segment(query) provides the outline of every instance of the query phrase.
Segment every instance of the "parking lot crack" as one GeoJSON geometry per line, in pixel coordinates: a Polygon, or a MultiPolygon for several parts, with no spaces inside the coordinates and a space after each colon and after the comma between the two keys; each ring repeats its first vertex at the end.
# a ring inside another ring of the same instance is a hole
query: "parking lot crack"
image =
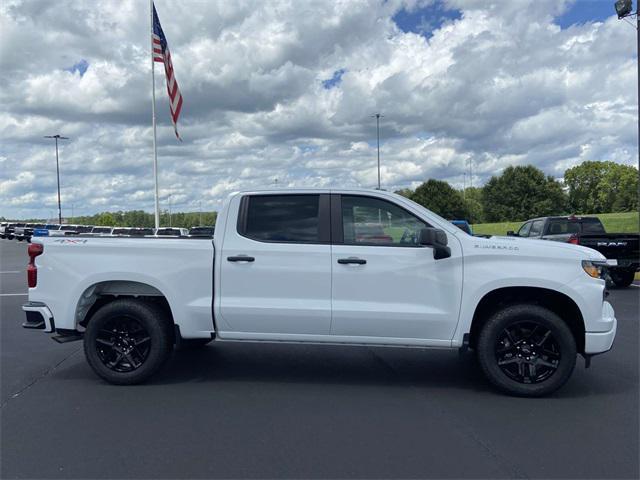
{"type": "Polygon", "coordinates": [[[63,363],[70,358],[82,350],[82,348],[78,348],[58,362],[44,371],[36,377],[29,383],[15,393],[10,396],[10,397],[0,404],[0,409],[4,408],[10,401],[20,396],[29,389],[41,380],[45,378],[63,363]]]}

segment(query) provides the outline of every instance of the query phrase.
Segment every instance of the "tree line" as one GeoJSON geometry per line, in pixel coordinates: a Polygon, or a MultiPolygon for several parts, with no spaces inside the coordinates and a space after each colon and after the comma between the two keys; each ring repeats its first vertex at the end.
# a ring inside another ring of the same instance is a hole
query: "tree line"
{"type": "MultiPolygon", "coordinates": [[[[472,223],[511,221],[520,221],[541,216],[574,214],[590,214],[632,211],[638,211],[638,169],[608,161],[587,161],[564,172],[564,183],[544,174],[541,170],[532,165],[507,167],[500,175],[492,176],[484,186],[458,190],[445,181],[431,179],[423,183],[414,190],[403,189],[396,192],[413,200],[447,219],[465,219],[472,223]]],[[[104,212],[89,216],[78,216],[68,219],[66,223],[92,225],[148,227],[154,227],[154,215],[141,210],[104,212]]],[[[170,214],[166,211],[161,214],[161,225],[188,228],[200,225],[215,225],[217,212],[179,212],[170,214]]]]}
{"type": "Polygon", "coordinates": [[[590,214],[632,211],[638,211],[638,170],[632,166],[622,165],[609,161],[587,161],[564,172],[564,184],[532,165],[507,167],[500,175],[492,176],[484,186],[457,190],[445,181],[429,179],[414,190],[405,189],[395,192],[413,200],[447,219],[466,219],[471,223],[521,221],[534,217],[572,214],[590,214]]]}
{"type": "MultiPolygon", "coordinates": [[[[67,223],[74,224],[122,227],[126,226],[135,227],[154,227],[155,223],[154,214],[139,210],[133,210],[129,211],[103,212],[89,216],[77,216],[67,219],[67,223]]],[[[166,210],[160,214],[160,222],[161,226],[166,227],[170,226],[188,228],[201,225],[211,226],[215,224],[217,212],[176,212],[169,214],[166,210]]]]}

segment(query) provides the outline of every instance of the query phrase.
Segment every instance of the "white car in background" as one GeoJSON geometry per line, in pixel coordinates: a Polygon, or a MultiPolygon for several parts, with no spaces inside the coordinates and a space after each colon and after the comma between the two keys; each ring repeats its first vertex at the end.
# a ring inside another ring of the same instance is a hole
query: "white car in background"
{"type": "Polygon", "coordinates": [[[89,235],[94,236],[111,236],[114,228],[113,227],[105,226],[94,226],[89,233],[89,235]]]}
{"type": "Polygon", "coordinates": [[[65,225],[59,225],[58,228],[52,229],[48,229],[48,236],[53,237],[61,237],[75,235],[77,234],[76,229],[78,225],[63,224],[65,225]]]}
{"type": "Polygon", "coordinates": [[[162,227],[157,229],[156,229],[153,236],[156,237],[163,238],[186,237],[190,234],[187,228],[167,227],[162,227]]]}

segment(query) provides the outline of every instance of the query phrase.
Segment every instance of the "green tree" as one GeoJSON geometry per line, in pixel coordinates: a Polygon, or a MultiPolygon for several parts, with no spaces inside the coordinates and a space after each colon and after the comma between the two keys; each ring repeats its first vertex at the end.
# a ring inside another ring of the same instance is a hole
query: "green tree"
{"type": "Polygon", "coordinates": [[[456,190],[445,181],[430,179],[418,187],[410,197],[414,201],[443,217],[449,219],[466,219],[468,216],[468,211],[460,191],[456,190]]]}
{"type": "Polygon", "coordinates": [[[587,161],[569,169],[565,173],[565,183],[569,189],[569,203],[571,210],[577,213],[603,213],[638,210],[638,170],[631,166],[623,165],[608,161],[587,161]]]}
{"type": "Polygon", "coordinates": [[[405,189],[401,189],[394,192],[395,193],[405,197],[411,199],[412,196],[414,192],[409,188],[403,188],[405,189]]]}
{"type": "Polygon", "coordinates": [[[506,168],[500,176],[494,176],[483,186],[482,201],[486,221],[520,221],[535,217],[565,213],[567,201],[561,184],[550,176],[545,176],[542,171],[531,165],[506,168]]]}
{"type": "Polygon", "coordinates": [[[115,218],[113,214],[109,212],[103,212],[94,216],[95,220],[94,222],[89,222],[95,225],[106,226],[111,226],[115,225],[115,218]]]}
{"type": "Polygon", "coordinates": [[[468,214],[468,218],[466,218],[471,224],[482,223],[484,220],[484,210],[482,202],[482,188],[478,187],[469,187],[465,189],[464,196],[464,201],[468,214]]]}

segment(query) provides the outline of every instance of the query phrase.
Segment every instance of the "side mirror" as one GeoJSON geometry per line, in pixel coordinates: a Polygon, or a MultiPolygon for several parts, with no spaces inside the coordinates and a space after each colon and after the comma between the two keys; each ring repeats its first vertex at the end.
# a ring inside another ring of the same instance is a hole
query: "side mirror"
{"type": "Polygon", "coordinates": [[[507,230],[507,236],[517,236],[517,235],[513,230],[509,230],[508,232],[507,230]]]}
{"type": "Polygon", "coordinates": [[[432,247],[434,259],[441,259],[451,257],[451,252],[450,247],[446,246],[448,242],[446,233],[443,230],[434,228],[423,228],[420,232],[420,244],[424,246],[432,247]]]}

